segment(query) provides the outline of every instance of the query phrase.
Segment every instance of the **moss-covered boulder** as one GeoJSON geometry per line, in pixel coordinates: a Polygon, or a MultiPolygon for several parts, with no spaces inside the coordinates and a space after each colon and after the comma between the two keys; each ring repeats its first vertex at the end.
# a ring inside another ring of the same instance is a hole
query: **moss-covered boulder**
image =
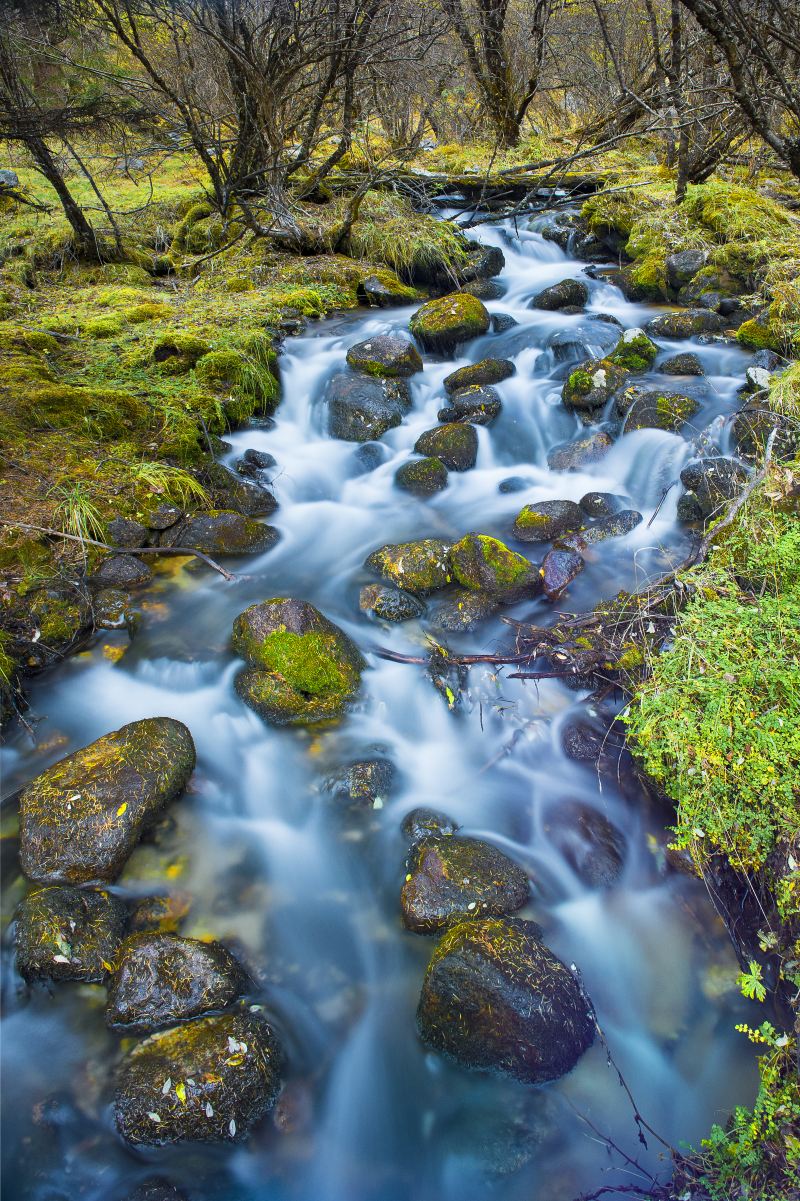
{"type": "Polygon", "coordinates": [[[675,432],[679,432],[696,414],[700,406],[698,399],[679,393],[650,389],[629,388],[619,393],[615,400],[615,407],[618,413],[624,417],[624,432],[628,433],[636,430],[651,428],[675,432]]]}
{"type": "Polygon", "coordinates": [[[379,379],[360,374],[338,373],[329,383],[326,393],[328,431],[331,437],[353,442],[366,442],[380,438],[386,431],[399,425],[412,406],[408,386],[404,379],[379,379]]]}
{"type": "Polygon", "coordinates": [[[398,773],[393,761],[384,757],[375,758],[354,761],[343,767],[325,780],[322,789],[346,807],[381,809],[397,789],[398,773]]]}
{"type": "Polygon", "coordinates": [[[359,594],[359,609],[380,619],[397,623],[414,619],[423,615],[426,607],[418,598],[400,589],[376,584],[370,584],[362,587],[359,594]]]}
{"type": "Polygon", "coordinates": [[[611,436],[605,430],[597,430],[583,436],[555,446],[547,453],[547,464],[552,471],[569,471],[580,470],[588,464],[600,461],[607,453],[613,444],[611,436]]]}
{"type": "Polygon", "coordinates": [[[374,376],[387,378],[411,376],[423,369],[422,359],[413,343],[407,339],[394,335],[379,335],[357,344],[349,349],[346,356],[347,362],[353,368],[374,376]]]}
{"type": "Polygon", "coordinates": [[[237,677],[236,688],[242,699],[270,724],[308,724],[340,716],[358,691],[365,662],[359,650],[345,633],[309,603],[292,598],[273,598],[250,607],[237,617],[233,626],[232,647],[250,666],[237,677]]]}
{"type": "Polygon", "coordinates": [[[588,286],[582,281],[568,278],[542,290],[530,301],[530,307],[547,311],[556,311],[569,308],[582,309],[587,302],[589,293],[588,286]]]}
{"type": "Polygon", "coordinates": [[[186,938],[170,933],[138,933],[126,939],[119,950],[114,971],[109,982],[106,1020],[110,1027],[141,1031],[151,1031],[181,1020],[224,1008],[239,996],[245,985],[244,975],[236,960],[221,944],[186,938]]]}
{"type": "Polygon", "coordinates": [[[101,982],[111,968],[124,934],[127,916],[125,904],[118,898],[107,892],[67,886],[49,886],[32,891],[21,902],[16,915],[15,940],[18,971],[26,979],[78,980],[85,982],[101,982]]]}
{"type": "Polygon", "coordinates": [[[488,426],[502,412],[502,401],[495,388],[490,385],[479,385],[475,384],[458,390],[450,395],[447,405],[438,412],[438,419],[443,422],[470,422],[477,425],[488,426]]]}
{"type": "MultiPolygon", "coordinates": [[[[494,593],[473,591],[465,588],[459,588],[449,593],[437,607],[431,623],[436,629],[449,632],[464,633],[472,632],[497,613],[504,599],[494,593]]],[[[536,581],[532,581],[532,592],[536,592],[536,581]]]]}
{"type": "Polygon", "coordinates": [[[513,375],[516,369],[513,362],[507,359],[486,358],[476,363],[467,365],[449,374],[443,381],[443,385],[448,395],[475,385],[481,386],[492,385],[501,382],[513,375]]]}
{"type": "Polygon", "coordinates": [[[615,348],[608,356],[608,361],[632,373],[643,372],[649,370],[657,357],[658,349],[656,345],[640,327],[626,329],[615,348]]]}
{"type": "Polygon", "coordinates": [[[581,529],[585,522],[584,514],[575,502],[568,500],[551,500],[538,502],[526,505],[516,517],[513,529],[514,537],[523,542],[546,542],[574,530],[581,529]]]}
{"type": "Polygon", "coordinates": [[[116,1123],[121,1136],[132,1145],[160,1145],[179,1142],[243,1141],[256,1121],[273,1106],[279,1091],[283,1055],[275,1033],[264,1020],[252,1013],[237,1013],[204,1018],[153,1035],[136,1045],[119,1070],[114,1107],[116,1123]]]}
{"type": "Polygon", "coordinates": [[[52,428],[85,434],[88,426],[97,436],[108,438],[122,438],[134,431],[147,430],[153,415],[142,400],[120,390],[94,387],[81,387],[57,383],[17,388],[10,398],[11,410],[20,406],[33,422],[52,428]]]}
{"type": "Polygon", "coordinates": [[[520,595],[534,595],[538,588],[538,575],[530,562],[523,556],[511,550],[500,541],[492,537],[477,533],[470,533],[451,546],[450,559],[453,576],[463,587],[471,591],[503,596],[520,595]]]}
{"type": "Polygon", "coordinates": [[[582,416],[592,414],[605,405],[614,393],[623,385],[628,373],[625,369],[605,360],[590,360],[583,363],[570,373],[562,388],[562,399],[565,406],[578,412],[582,416]]]}
{"type": "Polygon", "coordinates": [[[429,456],[419,459],[412,460],[402,465],[395,474],[394,481],[397,487],[419,497],[428,497],[446,488],[448,483],[448,471],[441,458],[429,456]]]}
{"type": "Polygon", "coordinates": [[[174,375],[185,374],[195,366],[203,357],[211,352],[212,348],[207,339],[187,331],[174,331],[159,336],[151,346],[151,356],[153,363],[157,365],[163,374],[174,375]]]}
{"type": "Polygon", "coordinates": [[[405,284],[391,271],[387,269],[382,269],[367,276],[358,284],[357,295],[360,300],[370,306],[380,308],[409,303],[417,299],[418,294],[415,289],[405,284]]]}
{"type": "Polygon", "coordinates": [[[579,553],[570,550],[552,549],[544,558],[540,571],[544,592],[548,599],[552,601],[559,599],[566,589],[583,570],[585,565],[583,558],[579,553]]]}
{"type": "Polygon", "coordinates": [[[684,305],[703,308],[725,313],[736,306],[735,298],[744,290],[738,281],[727,271],[722,268],[710,265],[704,267],[689,281],[682,286],[678,293],[678,302],[684,305]]]}
{"type": "Polygon", "coordinates": [[[699,249],[688,249],[668,255],[665,262],[666,276],[669,287],[676,291],[693,279],[704,266],[708,256],[706,251],[699,249]]]}
{"type": "Polygon", "coordinates": [[[490,325],[490,317],[483,303],[477,298],[467,293],[452,293],[443,297],[431,300],[421,307],[412,317],[410,323],[411,332],[425,350],[435,353],[448,354],[458,345],[488,332],[490,325]]]}
{"type": "Polygon", "coordinates": [[[680,339],[694,337],[706,333],[715,333],[723,331],[726,326],[725,318],[707,309],[687,309],[668,312],[651,319],[645,326],[645,332],[655,338],[680,339]]]}
{"type": "Polygon", "coordinates": [[[768,314],[763,314],[742,323],[735,334],[740,345],[747,349],[756,351],[766,349],[780,353],[784,351],[786,339],[785,328],[768,314]]]}
{"type": "Polygon", "coordinates": [[[443,589],[452,579],[449,555],[450,545],[438,539],[423,539],[416,541],[382,546],[368,556],[365,565],[399,588],[417,595],[424,595],[443,589]]]}
{"type": "Polygon", "coordinates": [[[159,545],[181,547],[211,555],[236,555],[264,553],[276,544],[280,536],[274,527],[263,524],[244,514],[229,510],[209,510],[208,512],[192,514],[167,530],[160,538],[159,545]]]}
{"type": "Polygon", "coordinates": [[[172,718],[160,717],[133,722],[58,761],[26,786],[20,798],[20,863],[27,877],[36,881],[79,883],[115,880],[145,828],[182,792],[195,765],[195,748],[188,728],[172,718]]]}
{"type": "Polygon", "coordinates": [[[406,879],[401,892],[401,911],[406,928],[418,933],[432,933],[460,920],[515,913],[527,903],[530,890],[528,876],[514,861],[489,843],[471,838],[442,837],[426,839],[414,845],[407,867],[406,879]]]}
{"type": "Polygon", "coordinates": [[[462,472],[475,466],[478,450],[478,438],[476,428],[469,423],[453,422],[423,432],[416,441],[414,449],[417,453],[439,459],[448,470],[462,472]]]}
{"type": "Polygon", "coordinates": [[[535,1085],[559,1078],[571,1070],[594,1040],[595,1029],[591,1005],[572,972],[540,941],[540,929],[535,923],[517,918],[488,918],[459,922],[446,932],[435,950],[426,974],[416,1018],[423,1042],[467,1068],[494,1071],[535,1085]]]}

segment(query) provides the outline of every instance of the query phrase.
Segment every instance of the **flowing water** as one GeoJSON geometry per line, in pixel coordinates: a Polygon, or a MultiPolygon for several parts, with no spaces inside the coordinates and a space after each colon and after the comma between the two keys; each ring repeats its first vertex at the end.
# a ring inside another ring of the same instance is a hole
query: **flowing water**
{"type": "MultiPolygon", "coordinates": [[[[581,709],[581,696],[554,679],[534,684],[473,667],[463,711],[451,713],[420,667],[378,659],[368,649],[376,644],[414,654],[424,645],[426,620],[390,627],[371,623],[357,608],[364,558],[383,543],[433,536],[454,540],[471,529],[504,538],[523,503],[548,498],[578,499],[589,490],[624,493],[645,519],[631,535],[592,547],[586,569],[557,608],[578,611],[624,588],[639,586],[686,551],[670,485],[693,452],[678,434],[644,430],[623,436],[601,462],[577,473],[555,474],[546,467],[548,448],[578,433],[578,421],[558,404],[566,366],[548,344],[555,333],[579,330],[592,354],[607,351],[619,332],[591,314],[613,314],[627,327],[642,324],[656,310],[627,302],[612,285],[590,280],[590,301],[583,315],[532,310],[527,301],[544,286],[581,274],[584,267],[530,229],[490,225],[480,240],[501,245],[507,261],[491,311],[509,313],[519,323],[506,332],[470,342],[456,360],[425,358],[425,372],[411,379],[415,407],[384,439],[385,461],[367,471],[355,445],[329,438],[321,398],[348,347],[372,334],[406,330],[412,308],[348,314],[287,343],[282,361],[284,399],[274,429],[256,424],[231,436],[231,460],[249,446],[272,452],[281,537],[278,547],[258,559],[236,560],[234,580],[166,561],[140,602],[140,624],[130,645],[122,631],[102,640],[32,685],[35,740],[19,731],[4,750],[6,794],[59,757],[134,718],[168,715],[185,721],[198,747],[198,767],[188,793],[155,843],[139,846],[118,884],[123,895],[137,897],[167,888],[191,894],[193,903],[185,934],[212,935],[236,945],[259,974],[270,1017],[289,1049],[288,1085],[278,1116],[265,1120],[242,1148],[200,1146],[133,1152],[114,1133],[109,1075],[120,1041],[105,1030],[100,986],[64,985],[25,992],[12,969],[8,934],[3,1043],[5,1199],[118,1201],[138,1182],[157,1173],[207,1201],[567,1201],[602,1185],[641,1183],[645,1173],[669,1173],[663,1147],[652,1136],[641,1146],[630,1101],[597,1043],[566,1078],[542,1089],[459,1069],[426,1051],[418,1041],[413,1016],[432,940],[402,931],[397,896],[405,873],[402,816],[422,804],[446,811],[468,833],[491,839],[530,871],[533,900],[525,911],[543,925],[546,942],[567,962],[579,965],[611,1051],[647,1121],[668,1143],[697,1142],[735,1103],[749,1103],[756,1087],[753,1057],[733,1027],[748,1012],[735,987],[736,966],[724,932],[699,884],[665,870],[668,816],[563,754],[564,723],[581,709]],[[235,696],[236,663],[227,646],[233,617],[261,598],[296,595],[319,606],[366,650],[370,659],[357,709],[341,725],[323,733],[291,732],[267,727],[235,696]],[[422,431],[436,424],[444,375],[485,356],[513,358],[517,374],[498,386],[505,408],[492,427],[480,429],[477,467],[451,476],[446,490],[423,502],[393,488],[393,475],[422,431]],[[623,832],[626,866],[614,888],[593,890],[582,884],[563,852],[558,807],[570,799],[599,810],[623,832]],[[383,808],[345,810],[319,787],[340,763],[379,751],[395,760],[403,785],[383,808]],[[520,492],[498,492],[511,475],[525,481],[520,492]],[[609,1139],[642,1167],[609,1152],[609,1139]]],[[[724,416],[732,411],[747,356],[727,345],[665,344],[663,354],[695,350],[707,372],[691,436],[709,427],[725,450],[724,416]]],[[[448,645],[479,652],[508,641],[508,627],[493,621],[448,645]]],[[[5,912],[9,917],[24,888],[12,854],[5,872],[5,912]]],[[[541,623],[554,620],[545,600],[516,605],[510,615],[541,623]]]]}

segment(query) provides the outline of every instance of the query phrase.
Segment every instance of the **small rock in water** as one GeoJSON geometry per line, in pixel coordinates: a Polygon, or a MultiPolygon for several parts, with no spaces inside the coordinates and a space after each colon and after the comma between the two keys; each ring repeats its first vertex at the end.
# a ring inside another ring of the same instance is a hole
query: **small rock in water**
{"type": "Polygon", "coordinates": [[[583,558],[575,552],[553,549],[546,555],[540,570],[545,594],[551,601],[559,599],[570,583],[578,576],[585,566],[583,558]]]}
{"type": "Polygon", "coordinates": [[[477,839],[447,836],[429,838],[415,844],[410,856],[406,878],[401,894],[401,907],[405,926],[416,933],[432,933],[458,920],[514,913],[527,903],[530,891],[529,878],[516,863],[492,845],[477,839]]]}
{"type": "Polygon", "coordinates": [[[655,338],[679,339],[693,337],[700,334],[720,332],[725,329],[726,323],[725,318],[707,309],[688,309],[664,313],[648,321],[644,327],[647,334],[655,338]]]}
{"type": "Polygon", "coordinates": [[[459,589],[444,599],[438,607],[432,620],[432,624],[435,628],[450,632],[468,633],[473,631],[497,612],[500,606],[497,596],[484,592],[459,589]]]}
{"type": "Polygon", "coordinates": [[[586,526],[583,530],[559,538],[553,545],[559,549],[581,552],[589,546],[612,537],[620,537],[629,533],[639,525],[643,519],[641,514],[633,510],[623,510],[598,519],[593,525],[586,526]]]}
{"type": "Polygon", "coordinates": [[[498,333],[506,332],[518,325],[517,320],[509,314],[505,313],[496,313],[491,315],[491,324],[493,332],[498,333]]]}
{"type": "Polygon", "coordinates": [[[381,442],[368,441],[358,446],[352,454],[357,467],[357,474],[367,474],[383,464],[389,456],[388,450],[381,442]]]}
{"type": "Polygon", "coordinates": [[[406,377],[423,370],[423,364],[415,345],[407,339],[394,335],[379,335],[357,344],[349,349],[346,356],[347,362],[350,366],[371,375],[387,378],[396,377],[406,377]]]}
{"type": "Polygon", "coordinates": [[[382,379],[354,373],[339,373],[332,378],[328,385],[325,397],[328,408],[328,431],[331,437],[353,442],[367,442],[379,439],[389,429],[399,426],[411,407],[411,399],[407,381],[401,378],[382,379]]]}
{"type": "Polygon", "coordinates": [[[142,1183],[132,1192],[127,1195],[124,1201],[190,1201],[189,1194],[158,1177],[154,1177],[142,1183]]]}
{"type": "Polygon", "coordinates": [[[132,555],[119,554],[105,559],[91,576],[91,582],[95,587],[128,589],[148,583],[152,578],[152,571],[141,559],[132,555]]]}
{"type": "Polygon", "coordinates": [[[425,605],[411,594],[398,589],[377,584],[363,586],[359,595],[359,608],[381,619],[393,622],[402,622],[421,617],[425,611],[425,605]]]}
{"type": "Polygon", "coordinates": [[[356,760],[326,780],[323,788],[341,803],[358,808],[381,808],[396,789],[398,778],[398,773],[392,761],[382,756],[370,759],[356,760]]]}
{"type": "Polygon", "coordinates": [[[589,492],[580,499],[579,506],[586,515],[593,518],[609,516],[626,507],[629,498],[615,494],[600,492],[589,492]]]}
{"type": "Polygon", "coordinates": [[[552,448],[547,455],[548,467],[554,471],[563,471],[578,470],[587,464],[596,462],[603,458],[613,444],[613,439],[607,432],[600,430],[552,448]]]}
{"type": "Polygon", "coordinates": [[[440,459],[447,469],[453,471],[466,471],[475,466],[478,450],[478,439],[475,427],[470,424],[457,422],[443,425],[421,433],[414,446],[414,450],[420,454],[440,459]]]}
{"type": "Polygon", "coordinates": [[[430,496],[446,488],[448,484],[448,470],[440,458],[430,456],[419,459],[412,460],[402,465],[395,474],[394,481],[397,487],[419,497],[430,496]]]}
{"type": "Polygon", "coordinates": [[[495,384],[501,382],[514,374],[516,369],[512,361],[507,359],[487,358],[458,369],[446,377],[442,383],[448,395],[472,386],[482,386],[495,384]]]}
{"type": "Polygon", "coordinates": [[[772,375],[770,371],[763,367],[751,364],[747,367],[745,375],[745,391],[750,392],[757,392],[769,388],[772,379],[772,375]]]}
{"type": "Polygon", "coordinates": [[[582,309],[587,302],[589,293],[587,285],[581,281],[568,278],[539,292],[530,303],[530,307],[550,311],[562,310],[566,308],[573,308],[582,309]]]}
{"type": "Polygon", "coordinates": [[[211,555],[260,554],[270,549],[279,541],[280,534],[274,527],[263,524],[241,513],[223,510],[213,511],[205,513],[195,513],[172,527],[161,536],[160,545],[182,547],[211,555]]]}
{"type": "Polygon", "coordinates": [[[110,893],[72,887],[49,886],[35,890],[23,898],[16,915],[15,943],[18,970],[27,981],[44,978],[90,982],[103,982],[124,935],[127,914],[125,904],[110,893]]]}
{"type": "Polygon", "coordinates": [[[584,514],[578,505],[569,500],[554,500],[534,503],[525,506],[515,519],[513,533],[518,540],[525,542],[547,542],[554,538],[572,531],[581,529],[585,523],[584,514]]]}
{"type": "Polygon", "coordinates": [[[700,517],[707,517],[719,510],[728,501],[734,498],[747,482],[748,476],[747,469],[734,458],[720,456],[701,458],[690,462],[682,469],[680,479],[685,488],[690,491],[700,510],[700,517]]]}
{"type": "Polygon", "coordinates": [[[621,832],[602,814],[592,807],[577,801],[562,801],[545,815],[544,826],[554,844],[583,883],[592,888],[608,888],[615,884],[623,869],[625,857],[625,839],[621,832]]]}
{"type": "Polygon", "coordinates": [[[702,376],[705,374],[701,361],[697,355],[692,352],[685,352],[673,355],[664,360],[657,366],[657,371],[664,374],[673,375],[702,376]]]}
{"type": "Polygon", "coordinates": [[[532,482],[522,477],[514,476],[502,480],[498,486],[498,491],[502,494],[509,494],[524,491],[532,486],[532,482]]]}
{"type": "Polygon", "coordinates": [[[678,393],[653,389],[641,389],[635,386],[623,390],[615,397],[615,408],[620,415],[624,415],[624,432],[629,433],[637,430],[653,428],[678,433],[696,414],[700,406],[697,399],[678,393]]]}
{"type": "Polygon", "coordinates": [[[465,293],[483,300],[493,300],[501,298],[505,293],[506,289],[501,282],[491,279],[479,279],[465,284],[460,288],[460,292],[465,293]]]}
{"type": "Polygon", "coordinates": [[[371,553],[365,562],[366,566],[400,588],[418,595],[425,595],[439,590],[451,582],[452,578],[449,557],[450,545],[437,539],[423,539],[418,541],[396,544],[388,544],[371,553]]]}
{"type": "Polygon", "coordinates": [[[251,464],[259,470],[263,470],[273,468],[277,466],[277,461],[273,455],[267,452],[258,450],[254,448],[247,448],[242,457],[245,462],[251,464]]]}
{"type": "Polygon", "coordinates": [[[595,411],[602,408],[616,391],[623,385],[629,374],[627,370],[604,360],[589,360],[578,365],[569,375],[562,389],[562,400],[566,408],[577,411],[584,424],[593,422],[595,411]]]}
{"type": "Polygon", "coordinates": [[[492,594],[499,597],[534,596],[540,589],[538,574],[529,560],[506,547],[501,541],[482,534],[469,533],[450,548],[450,560],[454,577],[463,587],[473,591],[492,594]]]}
{"type": "Polygon", "coordinates": [[[465,421],[484,426],[489,425],[502,411],[502,402],[495,388],[489,385],[472,385],[451,393],[447,406],[438,411],[438,419],[443,422],[454,422],[465,421]]]}
{"type": "Polygon", "coordinates": [[[458,826],[445,814],[439,811],[424,807],[419,807],[410,811],[403,820],[401,827],[402,832],[411,842],[415,843],[430,837],[443,837],[450,836],[456,833],[458,826]]]}
{"type": "Polygon", "coordinates": [[[164,933],[176,933],[191,909],[191,897],[186,893],[178,891],[169,894],[146,897],[136,904],[129,921],[129,929],[131,933],[155,932],[164,933]]]}

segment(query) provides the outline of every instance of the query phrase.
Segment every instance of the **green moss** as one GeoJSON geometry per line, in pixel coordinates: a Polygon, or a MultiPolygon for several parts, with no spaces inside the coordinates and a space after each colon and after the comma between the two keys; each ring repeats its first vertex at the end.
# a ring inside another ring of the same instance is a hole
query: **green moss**
{"type": "Polygon", "coordinates": [[[189,331],[180,330],[162,335],[155,340],[151,348],[151,359],[163,373],[174,375],[186,373],[205,355],[212,351],[208,340],[189,331]]]}
{"type": "Polygon", "coordinates": [[[608,357],[608,361],[631,372],[643,372],[649,370],[658,354],[658,348],[643,331],[629,330],[623,336],[615,349],[608,357]]]}
{"type": "Polygon", "coordinates": [[[366,566],[377,572],[386,579],[406,591],[423,595],[441,589],[452,581],[448,544],[435,539],[424,539],[414,542],[386,545],[373,552],[366,560],[366,566]]]}
{"type": "Polygon", "coordinates": [[[591,375],[586,371],[582,369],[577,369],[571,373],[568,379],[568,387],[570,392],[579,395],[588,395],[592,390],[593,385],[591,375]]]}
{"type": "Polygon", "coordinates": [[[135,305],[125,310],[124,315],[127,322],[134,324],[140,324],[169,317],[172,313],[170,306],[152,302],[148,302],[135,305]]]}
{"type": "Polygon", "coordinates": [[[768,349],[778,352],[783,351],[783,337],[780,327],[770,319],[753,318],[743,323],[737,331],[736,336],[739,343],[746,348],[752,350],[768,349]]]}
{"type": "Polygon", "coordinates": [[[521,555],[510,550],[500,541],[487,535],[470,533],[453,545],[450,551],[450,560],[454,577],[463,586],[474,591],[504,592],[530,578],[532,569],[529,561],[521,555]]]}
{"type": "Polygon", "coordinates": [[[446,351],[458,344],[486,333],[489,327],[489,315],[481,301],[467,293],[452,293],[446,296],[429,301],[413,315],[409,324],[412,333],[426,349],[434,351],[446,351]]]}
{"type": "Polygon", "coordinates": [[[116,316],[94,317],[83,324],[83,331],[86,336],[101,338],[112,337],[120,333],[123,327],[123,321],[121,317],[116,316]]]}

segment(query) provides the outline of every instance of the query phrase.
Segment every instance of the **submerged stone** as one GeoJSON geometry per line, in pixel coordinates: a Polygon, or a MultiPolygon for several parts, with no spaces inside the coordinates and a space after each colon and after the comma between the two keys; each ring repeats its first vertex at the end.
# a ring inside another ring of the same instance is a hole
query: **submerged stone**
{"type": "Polygon", "coordinates": [[[395,474],[394,481],[397,487],[419,497],[432,495],[446,488],[448,483],[448,471],[441,458],[429,456],[419,459],[412,460],[402,465],[395,474]]]}
{"type": "Polygon", "coordinates": [[[570,1071],[594,1040],[594,1023],[591,1005],[571,971],[541,941],[537,924],[517,918],[486,918],[476,921],[461,921],[446,932],[435,950],[426,974],[416,1018],[423,1042],[467,1068],[493,1071],[535,1084],[557,1079],[570,1071]]]}
{"type": "Polygon", "coordinates": [[[252,1014],[237,1013],[204,1018],[150,1036],[133,1049],[120,1068],[114,1105],[116,1123],[121,1136],[132,1145],[160,1145],[185,1141],[243,1141],[256,1121],[273,1106],[278,1095],[283,1057],[277,1038],[268,1023],[252,1014]]]}
{"type": "Polygon", "coordinates": [[[478,450],[478,440],[476,428],[471,424],[456,422],[436,427],[421,434],[414,445],[414,449],[417,453],[438,458],[449,471],[465,471],[475,466],[478,450]]]}
{"type": "Polygon", "coordinates": [[[18,971],[26,980],[43,979],[101,982],[111,967],[124,934],[127,916],[125,904],[110,893],[74,887],[50,886],[35,890],[23,899],[16,914],[15,941],[18,971]]]}
{"type": "Polygon", "coordinates": [[[448,394],[476,385],[491,385],[501,382],[514,374],[516,369],[512,361],[507,359],[487,358],[458,369],[444,378],[443,385],[448,394]]]}
{"type": "Polygon", "coordinates": [[[451,294],[427,302],[411,317],[410,330],[426,351],[447,354],[456,346],[488,332],[490,320],[487,310],[478,298],[464,292],[451,294]]]}
{"type": "Polygon", "coordinates": [[[545,557],[540,570],[545,594],[551,600],[557,600],[573,580],[578,576],[585,566],[584,561],[580,554],[573,551],[553,549],[545,557]]]}
{"type": "Polygon", "coordinates": [[[465,589],[458,589],[443,600],[436,610],[432,622],[433,627],[444,631],[465,633],[472,632],[497,612],[501,602],[496,594],[465,589]]]}
{"type": "Polygon", "coordinates": [[[588,300],[589,291],[587,285],[581,281],[569,278],[540,291],[530,302],[530,307],[550,311],[561,310],[567,308],[583,308],[588,300]]]}
{"type": "Polygon", "coordinates": [[[449,557],[449,545],[437,539],[423,539],[416,541],[398,544],[388,544],[371,553],[365,561],[365,565],[399,587],[415,594],[425,595],[437,591],[450,583],[452,578],[449,557]]]}
{"type": "Polygon", "coordinates": [[[20,861],[24,874],[34,881],[81,883],[115,880],[144,829],[182,792],[195,765],[195,748],[188,728],[172,718],[152,718],[130,723],[54,764],[25,787],[20,800],[20,861]]]}
{"type": "Polygon", "coordinates": [[[370,375],[387,378],[394,377],[406,377],[423,370],[423,363],[415,346],[408,339],[392,335],[378,335],[355,345],[348,350],[346,357],[348,365],[370,375]]]}
{"type": "Polygon", "coordinates": [[[354,761],[327,779],[323,788],[339,802],[352,807],[379,809],[390,798],[396,787],[398,774],[394,764],[390,759],[382,757],[354,761]]]}
{"type": "Polygon", "coordinates": [[[424,614],[426,606],[413,595],[396,588],[371,583],[361,588],[359,595],[359,606],[361,610],[373,614],[380,619],[395,622],[402,622],[418,618],[424,614]]]}
{"type": "Polygon", "coordinates": [[[615,400],[615,406],[620,415],[624,414],[624,432],[628,433],[637,430],[651,428],[677,433],[697,412],[700,406],[696,399],[679,393],[663,391],[656,389],[643,390],[636,388],[630,388],[620,393],[615,400]]]}
{"type": "Polygon", "coordinates": [[[438,411],[438,420],[445,422],[471,422],[477,425],[489,425],[502,411],[502,402],[495,388],[489,385],[480,385],[474,384],[451,393],[447,406],[438,411]]]}
{"type": "Polygon", "coordinates": [[[526,505],[516,517],[513,529],[514,536],[519,540],[525,542],[546,542],[569,532],[580,529],[585,523],[584,513],[575,502],[568,500],[553,500],[538,502],[526,505]]]}
{"type": "Polygon", "coordinates": [[[529,897],[530,887],[527,875],[515,862],[492,845],[481,840],[448,836],[428,838],[414,845],[408,865],[406,879],[401,892],[401,906],[405,927],[417,933],[433,933],[456,921],[513,913],[525,905],[529,897]]]}
{"type": "Polygon", "coordinates": [[[606,431],[598,430],[554,447],[547,453],[547,464],[552,471],[563,471],[578,470],[586,465],[601,460],[614,443],[611,437],[606,431]]]}
{"type": "Polygon", "coordinates": [[[535,569],[525,557],[511,550],[498,540],[483,534],[469,533],[453,545],[450,550],[450,560],[453,576],[464,587],[472,591],[500,595],[517,593],[532,594],[538,590],[538,578],[535,569]]]}
{"type": "Polygon", "coordinates": [[[545,816],[544,827],[554,844],[580,880],[591,888],[608,888],[615,884],[623,869],[625,857],[625,840],[623,834],[602,814],[592,807],[577,801],[562,801],[545,816]]]}
{"type": "Polygon", "coordinates": [[[404,818],[401,825],[402,833],[413,843],[432,837],[443,837],[450,836],[456,833],[458,827],[445,813],[425,807],[419,807],[410,811],[404,818]]]}
{"type": "Polygon", "coordinates": [[[404,379],[378,379],[359,374],[340,373],[333,377],[328,386],[326,394],[328,409],[328,431],[331,437],[353,442],[367,442],[378,439],[390,429],[399,425],[412,406],[408,385],[404,379]]]}
{"type": "Polygon", "coordinates": [[[579,500],[579,506],[586,515],[593,518],[609,516],[626,507],[628,502],[626,497],[615,494],[600,492],[588,492],[579,500]]]}

